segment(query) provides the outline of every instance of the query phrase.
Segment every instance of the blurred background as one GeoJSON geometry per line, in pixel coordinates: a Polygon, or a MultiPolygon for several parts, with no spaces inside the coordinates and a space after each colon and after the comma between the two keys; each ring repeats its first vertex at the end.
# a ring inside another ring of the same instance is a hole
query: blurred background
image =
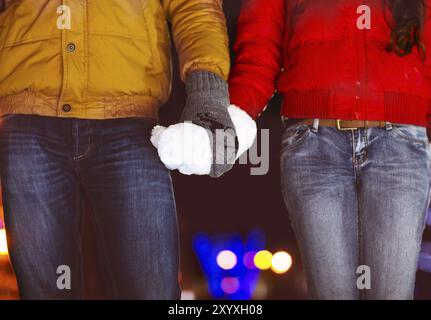
{"type": "MultiPolygon", "coordinates": [[[[307,299],[307,288],[295,238],[283,202],[280,190],[280,148],[282,129],[279,113],[280,97],[276,96],[265,113],[258,121],[259,129],[270,129],[270,169],[267,175],[259,176],[250,176],[250,165],[238,165],[230,172],[220,179],[212,179],[205,177],[185,177],[173,172],[181,240],[181,270],[180,279],[183,290],[183,299],[211,299],[215,298],[236,299],[307,299]]],[[[107,286],[103,276],[104,268],[99,262],[94,244],[91,208],[87,208],[84,240],[85,272],[90,275],[86,284],[86,297],[90,299],[108,299],[105,294],[107,286]]],[[[9,263],[4,226],[0,214],[0,299],[19,299],[13,271],[9,263]]],[[[423,252],[417,277],[416,299],[431,299],[431,232],[427,230],[424,236],[423,252]]],[[[171,100],[161,109],[161,121],[165,126],[177,121],[185,101],[184,86],[176,73],[171,100]]],[[[225,0],[224,4],[231,44],[235,41],[236,20],[241,6],[241,0],[225,0]]],[[[176,53],[173,52],[175,73],[178,72],[176,53]]]]}

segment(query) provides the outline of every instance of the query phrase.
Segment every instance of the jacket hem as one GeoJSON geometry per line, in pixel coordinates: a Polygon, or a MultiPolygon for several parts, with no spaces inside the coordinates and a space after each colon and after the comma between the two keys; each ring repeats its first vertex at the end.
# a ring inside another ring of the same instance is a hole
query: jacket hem
{"type": "Polygon", "coordinates": [[[141,117],[158,120],[158,110],[161,104],[157,99],[146,96],[106,97],[102,97],[83,103],[68,103],[71,107],[69,111],[64,111],[63,108],[64,103],[60,103],[57,96],[46,96],[36,93],[23,92],[23,93],[0,97],[0,116],[11,114],[24,114],[46,116],[65,118],[91,119],[98,120],[135,117],[141,117]]]}
{"type": "Polygon", "coordinates": [[[337,108],[332,90],[321,90],[291,91],[284,93],[284,99],[281,112],[284,117],[300,119],[309,118],[330,119],[353,120],[384,121],[402,124],[411,124],[421,126],[428,126],[427,117],[430,113],[431,108],[431,103],[429,99],[418,95],[395,92],[385,92],[382,97],[381,101],[375,102],[371,102],[365,101],[364,105],[373,107],[367,107],[359,112],[354,102],[352,105],[346,105],[340,108],[337,101],[337,108]]]}

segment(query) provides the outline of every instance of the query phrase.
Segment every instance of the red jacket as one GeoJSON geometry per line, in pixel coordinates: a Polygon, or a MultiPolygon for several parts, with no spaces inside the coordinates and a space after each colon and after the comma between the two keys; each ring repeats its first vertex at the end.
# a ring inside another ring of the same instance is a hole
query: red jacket
{"type": "MultiPolygon", "coordinates": [[[[230,78],[230,94],[232,103],[242,108],[255,118],[261,113],[276,90],[285,95],[281,114],[290,118],[303,118],[376,120],[425,126],[431,109],[431,21],[428,17],[423,32],[423,42],[428,50],[425,61],[421,60],[419,50],[415,49],[413,53],[403,57],[394,52],[388,52],[386,48],[390,41],[393,20],[391,10],[383,5],[383,0],[244,0],[242,11],[239,18],[237,40],[234,48],[236,56],[235,63],[230,78]],[[358,7],[365,4],[370,10],[371,29],[358,28],[357,21],[362,15],[358,7]]],[[[427,7],[431,6],[431,1],[426,0],[427,7]]]]}

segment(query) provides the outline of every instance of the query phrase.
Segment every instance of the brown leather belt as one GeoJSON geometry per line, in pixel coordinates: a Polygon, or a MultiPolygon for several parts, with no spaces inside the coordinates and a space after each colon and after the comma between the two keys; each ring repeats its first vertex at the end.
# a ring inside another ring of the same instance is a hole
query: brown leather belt
{"type": "MultiPolygon", "coordinates": [[[[352,120],[336,120],[322,119],[318,121],[320,126],[334,127],[341,131],[345,131],[370,128],[376,128],[374,127],[384,128],[387,126],[387,122],[381,121],[374,121],[352,120]]],[[[302,124],[313,125],[314,123],[314,119],[305,119],[297,123],[302,124]]]]}

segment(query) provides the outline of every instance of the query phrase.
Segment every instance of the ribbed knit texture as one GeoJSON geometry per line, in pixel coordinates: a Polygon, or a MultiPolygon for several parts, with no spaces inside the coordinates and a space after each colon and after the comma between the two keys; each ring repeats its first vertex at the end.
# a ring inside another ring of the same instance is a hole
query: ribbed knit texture
{"type": "Polygon", "coordinates": [[[186,77],[187,102],[181,117],[181,122],[190,121],[195,124],[207,129],[212,144],[213,156],[213,162],[210,175],[213,177],[219,177],[233,166],[238,148],[237,138],[234,125],[228,112],[229,98],[227,82],[216,74],[205,71],[196,71],[191,73],[186,77]],[[224,139],[217,138],[216,133],[218,132],[228,136],[230,138],[224,139]]]}

